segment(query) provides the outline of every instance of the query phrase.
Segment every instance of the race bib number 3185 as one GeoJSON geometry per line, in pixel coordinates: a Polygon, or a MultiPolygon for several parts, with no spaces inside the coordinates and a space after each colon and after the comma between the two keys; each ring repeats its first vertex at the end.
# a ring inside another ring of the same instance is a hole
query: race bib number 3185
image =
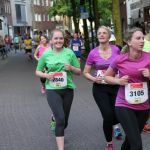
{"type": "Polygon", "coordinates": [[[147,101],[148,97],[148,87],[146,82],[141,82],[143,83],[130,83],[125,86],[125,98],[128,103],[132,104],[136,104],[145,103],[143,102],[147,101]]]}

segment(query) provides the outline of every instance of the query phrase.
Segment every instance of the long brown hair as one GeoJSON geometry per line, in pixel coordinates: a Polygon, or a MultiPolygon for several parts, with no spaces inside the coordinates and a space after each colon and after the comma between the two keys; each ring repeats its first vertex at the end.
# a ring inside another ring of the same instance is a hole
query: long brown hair
{"type": "Polygon", "coordinates": [[[125,53],[129,52],[129,47],[127,43],[127,42],[131,40],[132,37],[135,32],[140,31],[142,32],[142,29],[140,28],[135,27],[127,30],[126,31],[124,35],[124,40],[126,44],[123,48],[122,47],[121,53],[125,53]]]}

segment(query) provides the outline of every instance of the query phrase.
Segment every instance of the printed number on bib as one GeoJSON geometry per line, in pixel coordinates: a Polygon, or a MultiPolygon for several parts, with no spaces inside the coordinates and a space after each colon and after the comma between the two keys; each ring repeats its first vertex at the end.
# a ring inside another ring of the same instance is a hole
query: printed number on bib
{"type": "MultiPolygon", "coordinates": [[[[102,77],[102,79],[105,75],[106,70],[98,70],[97,73],[97,77],[102,77]]],[[[102,82],[103,84],[107,84],[104,80],[103,78],[102,82]]]]}
{"type": "Polygon", "coordinates": [[[133,104],[138,104],[143,103],[148,100],[148,87],[146,82],[141,82],[143,83],[131,83],[125,86],[125,98],[128,103],[133,104]]]}
{"type": "Polygon", "coordinates": [[[73,45],[73,51],[79,51],[79,46],[77,45],[73,45]]]}
{"type": "Polygon", "coordinates": [[[50,81],[49,82],[50,86],[55,88],[66,87],[67,85],[67,76],[66,72],[55,72],[54,75],[54,79],[50,81]]]}

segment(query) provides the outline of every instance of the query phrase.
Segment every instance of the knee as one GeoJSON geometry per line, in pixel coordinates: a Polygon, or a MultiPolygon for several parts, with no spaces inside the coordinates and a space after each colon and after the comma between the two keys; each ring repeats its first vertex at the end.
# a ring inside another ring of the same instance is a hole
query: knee
{"type": "Polygon", "coordinates": [[[65,122],[65,127],[64,128],[66,129],[68,125],[68,122],[65,122]]]}
{"type": "Polygon", "coordinates": [[[65,117],[63,116],[59,116],[61,117],[55,118],[56,120],[56,125],[59,127],[64,128],[65,126],[65,117]]]}

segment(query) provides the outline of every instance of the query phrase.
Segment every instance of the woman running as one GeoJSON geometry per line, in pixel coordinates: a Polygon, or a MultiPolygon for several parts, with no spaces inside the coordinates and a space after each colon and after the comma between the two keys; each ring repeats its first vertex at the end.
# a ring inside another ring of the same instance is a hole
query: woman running
{"type": "MultiPolygon", "coordinates": [[[[34,53],[34,57],[38,62],[40,58],[46,49],[50,47],[50,45],[49,44],[46,36],[41,36],[40,39],[41,37],[40,44],[36,49],[34,53]]],[[[41,93],[44,94],[45,92],[45,83],[46,79],[44,78],[40,78],[42,85],[41,89],[41,93]]],[[[46,68],[44,68],[43,72],[46,71],[46,68]]]]}
{"type": "Polygon", "coordinates": [[[63,47],[64,41],[64,36],[61,30],[55,29],[52,33],[51,43],[52,43],[51,48],[46,50],[40,59],[37,66],[36,75],[40,77],[46,78],[46,84],[45,82],[46,87],[46,91],[48,103],[54,115],[56,122],[56,127],[55,131],[56,139],[58,150],[64,150],[64,130],[67,126],[68,124],[68,120],[71,107],[74,95],[74,91],[75,85],[73,82],[73,74],[80,75],[81,71],[80,69],[80,65],[75,55],[71,49],[65,48],[63,47]],[[43,69],[46,67],[47,68],[47,72],[43,73],[43,69]]]}
{"type": "Polygon", "coordinates": [[[142,29],[134,28],[126,32],[125,36],[125,40],[127,44],[127,51],[126,53],[119,56],[114,60],[108,69],[105,75],[105,79],[109,84],[116,85],[120,85],[120,87],[117,95],[115,107],[115,111],[118,119],[122,126],[126,135],[125,141],[123,143],[121,147],[121,150],[143,150],[142,146],[141,133],[141,132],[148,117],[149,113],[150,104],[149,101],[149,92],[148,94],[149,85],[148,85],[150,78],[150,53],[147,53],[143,51],[144,41],[144,36],[141,30],[142,29]],[[116,73],[119,71],[119,77],[117,78],[114,77],[116,73]]]}
{"type": "MultiPolygon", "coordinates": [[[[109,40],[111,36],[111,32],[107,27],[103,26],[100,26],[97,32],[97,37],[99,42],[99,46],[90,51],[90,52],[86,61],[86,64],[83,72],[85,77],[89,80],[93,82],[93,96],[102,114],[103,120],[103,129],[104,133],[107,143],[106,149],[104,150],[113,150],[112,137],[113,124],[114,125],[118,123],[118,122],[115,115],[114,108],[114,107],[116,96],[118,89],[118,85],[111,85],[107,84],[104,80],[105,72],[109,66],[112,61],[120,54],[120,51],[118,47],[114,45],[109,45],[109,40]],[[93,66],[95,68],[94,75],[91,75],[91,70],[93,66]]],[[[120,133],[119,135],[121,136],[121,133],[119,129],[116,131],[120,133]]]]}
{"type": "Polygon", "coordinates": [[[26,39],[24,40],[25,50],[26,55],[27,53],[28,59],[29,60],[33,60],[32,55],[32,41],[29,35],[26,35],[26,39]]]}

